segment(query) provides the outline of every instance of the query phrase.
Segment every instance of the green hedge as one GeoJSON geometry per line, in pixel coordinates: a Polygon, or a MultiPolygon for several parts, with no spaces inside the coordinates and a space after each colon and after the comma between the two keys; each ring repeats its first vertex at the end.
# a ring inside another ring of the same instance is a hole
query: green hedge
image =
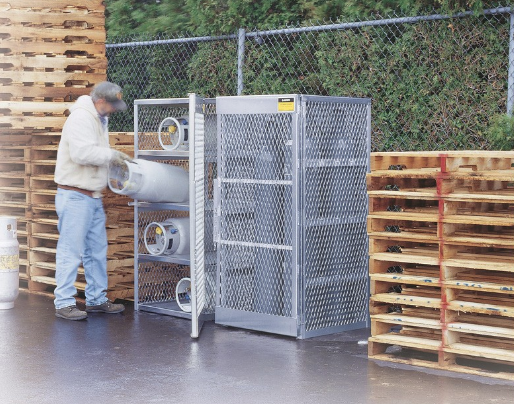
{"type": "MultiPolygon", "coordinates": [[[[476,17],[390,26],[380,26],[346,30],[273,36],[247,40],[245,44],[244,79],[244,94],[269,94],[292,93],[368,97],[372,98],[373,150],[426,150],[483,149],[509,147],[503,143],[496,127],[494,142],[489,137],[491,122],[498,122],[506,110],[509,37],[509,15],[489,17],[476,17]]],[[[183,97],[190,91],[204,96],[235,95],[237,91],[237,39],[186,45],[158,45],[109,51],[109,78],[123,86],[127,100],[143,98],[183,97]]],[[[132,130],[131,112],[117,118],[110,130],[132,130]]]]}

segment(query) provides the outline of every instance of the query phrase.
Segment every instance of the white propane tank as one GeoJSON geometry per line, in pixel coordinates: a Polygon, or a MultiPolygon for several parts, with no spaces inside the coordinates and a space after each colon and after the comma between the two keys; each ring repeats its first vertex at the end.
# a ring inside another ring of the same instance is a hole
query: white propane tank
{"type": "Polygon", "coordinates": [[[189,127],[187,118],[183,117],[179,118],[167,117],[160,124],[158,131],[158,137],[161,147],[165,150],[188,150],[189,144],[189,127]],[[164,139],[163,135],[170,139],[164,139]]]}
{"type": "Polygon", "coordinates": [[[191,279],[186,277],[181,279],[177,284],[176,289],[176,301],[181,310],[185,312],[191,312],[191,279]]]}
{"type": "Polygon", "coordinates": [[[0,216],[0,309],[10,309],[14,307],[14,302],[19,293],[19,244],[17,240],[17,226],[15,217],[0,216]]]}
{"type": "Polygon", "coordinates": [[[146,248],[151,255],[189,255],[190,238],[189,223],[189,218],[174,218],[172,219],[168,219],[161,223],[153,222],[147,225],[144,232],[144,240],[146,248]]]}
{"type": "Polygon", "coordinates": [[[110,189],[115,193],[125,195],[138,200],[157,203],[162,202],[184,203],[188,201],[189,197],[189,173],[180,167],[168,164],[154,162],[141,159],[135,159],[132,161],[125,161],[123,165],[111,165],[109,168],[109,177],[108,184],[110,189]]]}

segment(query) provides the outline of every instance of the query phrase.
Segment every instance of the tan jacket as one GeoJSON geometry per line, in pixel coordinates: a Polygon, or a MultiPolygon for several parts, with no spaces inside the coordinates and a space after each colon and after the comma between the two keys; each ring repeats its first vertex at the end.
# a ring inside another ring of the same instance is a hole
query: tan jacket
{"type": "Polygon", "coordinates": [[[113,153],[109,146],[108,129],[103,127],[96,109],[90,96],[85,95],[78,98],[76,102],[70,109],[70,113],[64,125],[58,149],[54,180],[58,184],[76,187],[96,192],[94,197],[101,197],[100,192],[107,186],[108,176],[108,165],[113,153]]]}

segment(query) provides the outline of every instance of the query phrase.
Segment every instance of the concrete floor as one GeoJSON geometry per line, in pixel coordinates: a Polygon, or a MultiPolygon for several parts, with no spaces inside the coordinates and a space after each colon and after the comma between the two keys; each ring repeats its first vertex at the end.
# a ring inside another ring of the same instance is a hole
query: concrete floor
{"type": "Polygon", "coordinates": [[[52,300],[46,297],[21,293],[12,310],[0,311],[0,404],[89,403],[108,404],[155,403],[302,403],[459,404],[514,403],[514,382],[370,361],[366,355],[367,348],[357,342],[367,338],[368,329],[305,340],[301,340],[223,327],[208,322],[203,329],[199,340],[189,338],[190,321],[137,311],[129,305],[125,313],[115,315],[91,314],[86,321],[73,322],[55,318],[52,300]]]}

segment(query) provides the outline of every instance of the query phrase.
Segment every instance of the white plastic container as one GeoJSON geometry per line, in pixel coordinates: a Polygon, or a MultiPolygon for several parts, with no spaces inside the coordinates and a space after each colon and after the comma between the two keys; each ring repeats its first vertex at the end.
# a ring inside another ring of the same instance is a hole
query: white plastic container
{"type": "Polygon", "coordinates": [[[17,240],[17,228],[16,217],[0,216],[0,309],[10,309],[14,307],[14,302],[19,293],[19,244],[17,240]]]}
{"type": "Polygon", "coordinates": [[[179,203],[184,203],[188,201],[189,197],[189,176],[188,172],[177,166],[140,159],[136,159],[131,162],[125,161],[123,166],[113,165],[109,167],[109,179],[108,184],[110,189],[115,193],[125,195],[137,200],[156,203],[162,202],[179,203]]]}
{"type": "Polygon", "coordinates": [[[151,255],[189,255],[190,237],[189,218],[175,218],[171,219],[168,219],[161,223],[153,222],[147,225],[144,232],[144,240],[146,248],[151,255]]]}

